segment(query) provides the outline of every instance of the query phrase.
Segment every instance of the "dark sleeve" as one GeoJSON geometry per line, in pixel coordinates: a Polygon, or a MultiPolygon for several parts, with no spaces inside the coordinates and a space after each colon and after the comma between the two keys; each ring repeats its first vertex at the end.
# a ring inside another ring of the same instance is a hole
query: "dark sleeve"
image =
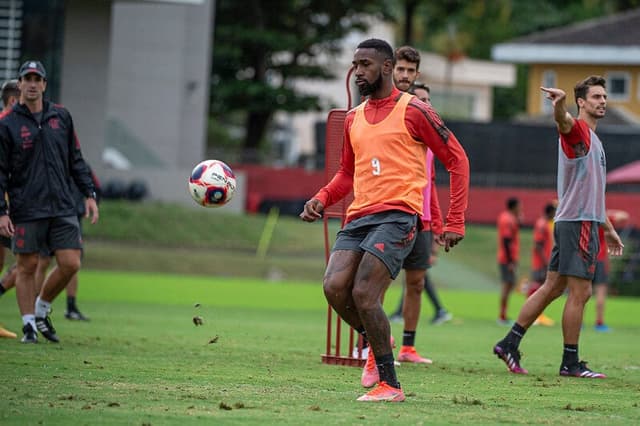
{"type": "Polygon", "coordinates": [[[67,110],[67,115],[69,123],[69,166],[71,175],[75,183],[80,191],[85,197],[89,197],[95,195],[95,188],[90,170],[82,155],[80,144],[76,134],[72,118],[69,112],[67,110]]]}
{"type": "Polygon", "coordinates": [[[11,147],[11,142],[9,136],[7,127],[4,125],[0,125],[0,216],[8,214],[8,205],[5,197],[8,187],[8,182],[10,171],[11,147]]]}

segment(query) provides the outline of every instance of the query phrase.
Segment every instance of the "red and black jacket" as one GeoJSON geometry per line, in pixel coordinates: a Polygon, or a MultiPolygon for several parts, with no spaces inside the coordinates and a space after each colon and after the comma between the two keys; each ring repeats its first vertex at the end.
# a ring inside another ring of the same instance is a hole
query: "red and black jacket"
{"type": "MultiPolygon", "coordinates": [[[[10,216],[14,223],[53,217],[76,216],[76,203],[71,182],[75,183],[85,197],[94,196],[95,190],[89,169],[83,158],[71,115],[63,106],[44,101],[40,123],[24,104],[17,104],[5,115],[0,118],[0,193],[7,193],[10,205],[10,216]]],[[[0,202],[0,215],[7,214],[8,204],[2,196],[0,202]]]]}

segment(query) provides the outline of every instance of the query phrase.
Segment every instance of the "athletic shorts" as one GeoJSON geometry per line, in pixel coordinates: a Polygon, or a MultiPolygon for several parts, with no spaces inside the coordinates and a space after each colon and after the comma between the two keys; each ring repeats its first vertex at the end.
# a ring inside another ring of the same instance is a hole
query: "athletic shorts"
{"type": "Polygon", "coordinates": [[[0,243],[4,248],[11,249],[12,245],[12,241],[10,237],[0,236],[0,243]]]}
{"type": "Polygon", "coordinates": [[[544,283],[545,279],[546,279],[547,269],[543,268],[535,270],[534,269],[531,273],[530,280],[533,282],[540,283],[540,284],[544,283]]]}
{"type": "Polygon", "coordinates": [[[20,223],[15,225],[15,233],[12,242],[12,249],[14,253],[39,253],[43,252],[55,253],[56,250],[63,249],[82,249],[82,241],[79,223],[76,215],[72,216],[50,218],[20,223]]]}
{"type": "Polygon", "coordinates": [[[430,267],[430,258],[432,246],[432,231],[422,231],[417,233],[415,243],[413,249],[405,259],[402,268],[412,270],[425,270],[430,267]]]}
{"type": "Polygon", "coordinates": [[[341,250],[348,250],[360,252],[369,252],[383,262],[389,271],[391,278],[395,279],[399,273],[404,260],[413,248],[416,236],[417,215],[393,210],[360,217],[346,224],[343,229],[339,231],[332,251],[341,250]]]}
{"type": "Polygon", "coordinates": [[[554,236],[555,244],[552,250],[551,258],[549,266],[549,270],[556,271],[561,275],[574,276],[592,281],[594,277],[597,255],[599,249],[598,228],[599,224],[597,222],[585,221],[577,221],[571,222],[563,221],[555,222],[554,229],[554,236]]]}
{"type": "Polygon", "coordinates": [[[515,267],[511,270],[509,269],[509,265],[500,263],[498,264],[502,283],[506,283],[511,285],[515,285],[516,280],[515,279],[516,271],[517,267],[515,267]]]}
{"type": "MultiPolygon", "coordinates": [[[[47,245],[44,245],[40,247],[39,253],[40,257],[53,257],[56,253],[50,249],[47,245]]],[[[78,215],[78,221],[80,233],[81,239],[82,237],[82,220],[84,216],[82,215],[78,215]]],[[[83,257],[83,248],[81,248],[82,252],[81,253],[81,260],[83,257]]]]}
{"type": "Polygon", "coordinates": [[[596,263],[593,281],[593,284],[608,284],[609,278],[609,274],[605,262],[598,260],[596,263]]]}

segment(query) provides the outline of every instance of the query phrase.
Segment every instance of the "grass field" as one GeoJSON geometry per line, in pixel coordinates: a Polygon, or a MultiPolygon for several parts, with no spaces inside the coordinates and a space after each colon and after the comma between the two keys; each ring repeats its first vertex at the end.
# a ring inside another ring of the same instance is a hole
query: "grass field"
{"type": "MultiPolygon", "coordinates": [[[[417,338],[417,349],[434,360],[433,366],[402,365],[397,372],[408,397],[404,404],[363,404],[354,401],[363,391],[359,384],[360,369],[325,365],[319,361],[324,347],[326,306],[319,283],[303,282],[272,282],[250,279],[85,270],[81,273],[80,306],[93,320],[86,324],[63,320],[63,296],[54,306],[53,320],[62,340],[60,344],[24,345],[12,340],[0,339],[1,372],[0,391],[0,425],[88,425],[293,424],[537,424],[640,424],[640,300],[613,297],[608,303],[608,319],[613,331],[604,335],[593,332],[593,305],[588,304],[580,350],[591,366],[610,375],[604,380],[565,379],[558,376],[561,347],[560,327],[531,329],[522,346],[528,376],[513,376],[491,353],[491,347],[507,330],[495,324],[497,294],[465,290],[446,290],[440,294],[454,314],[454,321],[440,326],[428,326],[429,307],[425,307],[417,338]],[[197,328],[191,319],[198,314],[205,322],[197,328]]],[[[19,321],[13,293],[0,298],[0,322],[16,331],[19,321]]],[[[549,307],[548,314],[558,320],[562,306],[561,299],[549,307]]],[[[386,300],[389,307],[395,306],[399,291],[394,287],[386,300]]],[[[514,294],[512,316],[518,309],[523,297],[514,294]]],[[[393,323],[394,335],[400,340],[402,326],[393,323]]]]}

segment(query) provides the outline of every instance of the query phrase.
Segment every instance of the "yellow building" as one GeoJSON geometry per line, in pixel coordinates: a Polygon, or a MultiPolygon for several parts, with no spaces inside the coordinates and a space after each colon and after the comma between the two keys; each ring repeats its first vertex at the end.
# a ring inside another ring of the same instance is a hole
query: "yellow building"
{"type": "Polygon", "coordinates": [[[627,123],[640,123],[640,8],[629,11],[562,27],[531,34],[508,42],[495,45],[492,50],[492,58],[496,60],[529,65],[527,97],[527,113],[532,116],[551,113],[551,103],[543,97],[539,86],[564,88],[570,100],[569,105],[573,104],[573,87],[579,81],[590,75],[600,75],[606,78],[608,95],[608,107],[627,123]]]}

